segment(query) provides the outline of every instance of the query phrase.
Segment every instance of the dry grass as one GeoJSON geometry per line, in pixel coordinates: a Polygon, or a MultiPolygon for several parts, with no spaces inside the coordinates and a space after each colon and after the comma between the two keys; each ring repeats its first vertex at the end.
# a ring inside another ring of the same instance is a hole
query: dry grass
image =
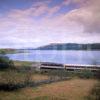
{"type": "Polygon", "coordinates": [[[61,99],[59,98],[63,99],[68,100],[66,99],[71,100],[82,100],[83,97],[87,95],[88,95],[88,94],[90,90],[96,82],[97,81],[91,80],[80,80],[82,79],[78,80],[80,79],[76,79],[68,81],[67,81],[55,83],[48,85],[43,86],[36,89],[35,91],[33,90],[35,98],[37,96],[48,96],[55,97],[61,99]]]}
{"type": "Polygon", "coordinates": [[[14,61],[14,65],[18,67],[22,67],[23,65],[28,66],[32,65],[33,63],[34,62],[22,61],[14,61]]]}
{"type": "Polygon", "coordinates": [[[0,94],[0,100],[86,100],[83,98],[89,94],[89,92],[97,82],[97,80],[90,79],[86,80],[80,79],[73,79],[71,80],[60,82],[44,85],[38,87],[32,88],[26,88],[19,91],[11,92],[5,92],[1,91],[0,94]]]}
{"type": "Polygon", "coordinates": [[[49,78],[47,75],[35,74],[32,75],[32,80],[35,81],[45,80],[49,78]]]}

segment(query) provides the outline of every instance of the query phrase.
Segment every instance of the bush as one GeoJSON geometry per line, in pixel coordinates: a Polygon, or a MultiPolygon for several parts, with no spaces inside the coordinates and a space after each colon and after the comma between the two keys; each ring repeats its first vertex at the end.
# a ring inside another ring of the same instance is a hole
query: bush
{"type": "Polygon", "coordinates": [[[10,57],[8,57],[4,54],[0,54],[0,69],[5,69],[14,67],[14,65],[13,61],[8,58],[10,57]]]}
{"type": "Polygon", "coordinates": [[[0,53],[0,89],[4,90],[8,90],[6,91],[10,90],[14,90],[19,88],[30,84],[31,80],[31,74],[33,73],[30,72],[30,68],[26,67],[23,66],[21,70],[20,68],[19,70],[14,67],[14,65],[13,61],[8,58],[3,52],[1,55],[0,53]]]}
{"type": "Polygon", "coordinates": [[[0,89],[3,90],[8,91],[17,89],[27,86],[32,82],[31,77],[32,76],[30,72],[29,71],[24,73],[23,72],[19,72],[16,70],[3,70],[5,71],[0,71],[0,89]]]}
{"type": "Polygon", "coordinates": [[[82,70],[80,74],[79,75],[80,78],[84,78],[87,79],[95,77],[94,76],[93,72],[92,72],[89,70],[82,70]]]}

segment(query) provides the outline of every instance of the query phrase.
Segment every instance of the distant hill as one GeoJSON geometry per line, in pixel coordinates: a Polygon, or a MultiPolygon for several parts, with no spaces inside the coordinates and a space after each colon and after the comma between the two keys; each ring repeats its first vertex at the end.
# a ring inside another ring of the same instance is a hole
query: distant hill
{"type": "Polygon", "coordinates": [[[87,44],[83,44],[71,43],[55,43],[57,44],[53,43],[48,45],[47,45],[36,48],[36,50],[100,50],[100,43],[87,44]]]}

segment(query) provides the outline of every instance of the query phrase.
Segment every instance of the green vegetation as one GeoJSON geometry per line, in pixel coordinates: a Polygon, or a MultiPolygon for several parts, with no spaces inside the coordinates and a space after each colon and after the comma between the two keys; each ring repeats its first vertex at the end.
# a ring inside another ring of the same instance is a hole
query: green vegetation
{"type": "Polygon", "coordinates": [[[4,52],[4,53],[8,54],[21,53],[28,52],[26,50],[28,49],[9,49],[5,48],[7,49],[0,49],[0,54],[4,52]]]}
{"type": "Polygon", "coordinates": [[[85,69],[80,71],[76,71],[70,72],[66,70],[52,70],[48,69],[44,69],[40,72],[45,75],[51,76],[55,77],[53,76],[58,76],[62,78],[67,76],[68,77],[72,78],[75,77],[86,79],[92,79],[90,78],[94,79],[92,78],[98,78],[100,74],[98,73],[100,72],[95,73],[90,71],[91,70],[87,70],[85,69]]]}
{"type": "Polygon", "coordinates": [[[83,70],[79,73],[79,77],[82,78],[89,79],[90,78],[94,78],[94,73],[89,70],[83,70]]]}
{"type": "Polygon", "coordinates": [[[12,53],[16,53],[17,52],[16,49],[0,49],[0,54],[5,53],[7,54],[12,53]]]}
{"type": "Polygon", "coordinates": [[[1,55],[0,58],[0,69],[3,69],[10,68],[14,67],[13,61],[8,58],[7,56],[1,55]]]}
{"type": "Polygon", "coordinates": [[[19,67],[24,66],[32,66],[30,65],[34,64],[34,62],[24,61],[13,61],[15,66],[21,66],[19,67]]]}

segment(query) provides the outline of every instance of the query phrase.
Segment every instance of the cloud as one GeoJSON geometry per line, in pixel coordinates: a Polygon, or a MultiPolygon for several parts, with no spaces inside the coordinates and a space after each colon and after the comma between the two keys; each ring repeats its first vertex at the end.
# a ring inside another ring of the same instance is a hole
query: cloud
{"type": "Polygon", "coordinates": [[[87,32],[100,33],[100,0],[90,0],[89,2],[88,0],[87,7],[86,5],[87,10],[91,12],[92,13],[91,18],[88,18],[89,21],[87,22],[86,23],[85,31],[87,32]]]}
{"type": "Polygon", "coordinates": [[[61,42],[59,43],[66,42],[80,42],[84,43],[89,42],[100,42],[99,37],[98,39],[99,35],[95,34],[91,36],[89,33],[100,33],[100,13],[99,15],[100,8],[99,6],[100,2],[97,0],[93,1],[95,0],[65,0],[60,5],[56,5],[53,7],[52,8],[48,6],[48,2],[45,3],[39,2],[35,4],[32,4],[32,6],[28,8],[24,9],[13,9],[9,12],[3,17],[0,18],[0,45],[8,43],[10,45],[14,45],[18,47],[21,47],[22,44],[24,47],[31,46],[35,47],[38,46],[43,45],[54,42],[61,42]],[[74,8],[74,9],[70,11],[65,13],[61,13],[57,16],[55,16],[55,13],[59,12],[59,10],[64,6],[62,5],[66,6],[70,4],[71,3],[78,4],[79,6],[78,8],[74,8]],[[44,16],[40,16],[43,15],[44,13],[44,16]]]}
{"type": "Polygon", "coordinates": [[[58,9],[60,9],[62,5],[57,5],[53,7],[49,7],[48,4],[49,3],[51,2],[49,1],[47,2],[41,2],[33,3],[32,6],[26,9],[20,9],[22,10],[18,9],[14,9],[9,12],[8,17],[11,18],[16,18],[14,19],[18,18],[17,19],[28,17],[30,16],[34,18],[35,17],[39,17],[44,14],[47,13],[45,14],[49,16],[48,17],[52,16],[54,14],[58,11],[60,10],[58,9]]]}
{"type": "Polygon", "coordinates": [[[83,25],[84,29],[84,32],[89,33],[100,33],[100,0],[86,0],[88,1],[84,3],[80,9],[76,9],[69,13],[68,16],[69,16],[71,20],[75,21],[81,25],[83,25]]]}

